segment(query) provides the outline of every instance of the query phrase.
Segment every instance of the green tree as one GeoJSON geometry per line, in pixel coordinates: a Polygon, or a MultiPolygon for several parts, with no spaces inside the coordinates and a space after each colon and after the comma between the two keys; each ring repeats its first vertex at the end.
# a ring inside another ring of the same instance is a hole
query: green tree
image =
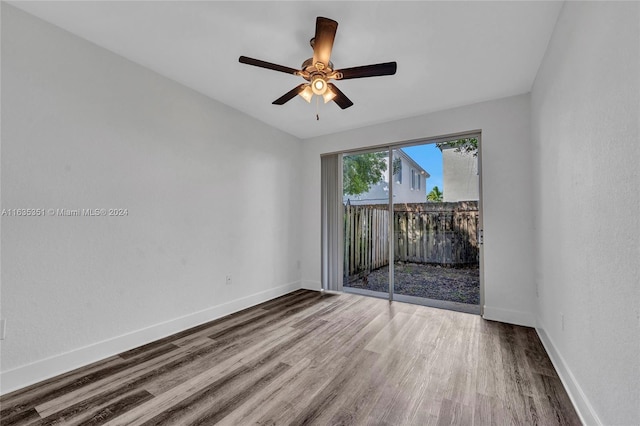
{"type": "Polygon", "coordinates": [[[370,153],[353,155],[343,157],[343,189],[344,195],[348,195],[355,196],[366,192],[374,185],[383,180],[383,174],[387,169],[387,164],[385,160],[387,158],[387,154],[383,152],[370,153]]]}
{"type": "Polygon", "coordinates": [[[434,186],[431,191],[427,194],[427,201],[438,202],[442,202],[443,200],[443,194],[438,187],[439,186],[434,186]]]}
{"type": "Polygon", "coordinates": [[[455,147],[455,152],[466,153],[471,153],[476,158],[478,154],[478,138],[464,138],[460,139],[441,143],[437,143],[436,146],[442,151],[443,148],[450,147],[455,147]]]}

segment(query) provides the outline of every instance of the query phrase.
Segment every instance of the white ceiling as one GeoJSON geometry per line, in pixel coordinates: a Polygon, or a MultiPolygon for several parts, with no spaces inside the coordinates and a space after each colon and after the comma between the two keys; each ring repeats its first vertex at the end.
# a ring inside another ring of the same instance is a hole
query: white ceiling
{"type": "Polygon", "coordinates": [[[46,2],[10,2],[15,6],[275,127],[301,138],[307,138],[477,102],[525,93],[530,90],[563,2],[230,2],[208,1],[46,2]],[[237,57],[244,55],[295,68],[313,54],[308,40],[314,36],[316,16],[324,16],[339,21],[332,57],[335,68],[342,68],[397,60],[397,75],[341,81],[335,83],[355,104],[344,111],[333,103],[319,105],[320,121],[315,121],[316,103],[308,104],[298,96],[282,107],[270,103],[303,81],[295,76],[241,64],[237,57]]]}

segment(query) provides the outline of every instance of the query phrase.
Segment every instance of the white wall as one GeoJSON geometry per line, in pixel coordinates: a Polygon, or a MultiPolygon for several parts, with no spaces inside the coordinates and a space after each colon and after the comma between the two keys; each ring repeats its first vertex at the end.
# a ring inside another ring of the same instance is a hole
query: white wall
{"type": "Polygon", "coordinates": [[[2,8],[2,208],[128,208],[127,217],[2,217],[2,318],[7,318],[7,337],[1,344],[2,391],[5,392],[204,321],[299,288],[300,206],[300,141],[3,3],[2,8]],[[233,274],[233,285],[225,286],[225,274],[233,274]]]}
{"type": "Polygon", "coordinates": [[[412,171],[418,173],[423,169],[416,167],[402,155],[408,155],[406,153],[399,155],[402,163],[401,170],[402,177],[400,185],[396,182],[397,175],[392,176],[394,180],[393,193],[393,203],[422,203],[426,202],[426,186],[425,177],[421,175],[420,188],[412,188],[412,171]]]}
{"type": "Polygon", "coordinates": [[[475,200],[479,200],[479,183],[478,164],[477,157],[474,157],[473,153],[461,152],[457,152],[455,148],[450,147],[442,149],[443,171],[443,201],[448,202],[475,200]]]}
{"type": "Polygon", "coordinates": [[[540,331],[573,398],[588,424],[601,422],[608,425],[640,425],[640,298],[640,144],[640,3],[566,2],[532,91],[532,118],[535,190],[536,282],[539,294],[538,322],[540,331]]]}
{"type": "Polygon", "coordinates": [[[303,226],[305,230],[302,249],[303,263],[302,279],[304,288],[320,289],[320,154],[387,143],[439,136],[463,131],[482,130],[482,153],[485,245],[484,252],[485,314],[487,318],[534,326],[535,292],[533,281],[532,208],[532,183],[530,151],[530,122],[529,95],[522,95],[367,127],[303,141],[303,226]]]}

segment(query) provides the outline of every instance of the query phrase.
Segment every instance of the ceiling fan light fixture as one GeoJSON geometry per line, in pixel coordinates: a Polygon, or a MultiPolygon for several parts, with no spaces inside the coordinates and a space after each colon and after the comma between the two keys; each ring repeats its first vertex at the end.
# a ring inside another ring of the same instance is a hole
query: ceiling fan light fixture
{"type": "Polygon", "coordinates": [[[325,80],[323,78],[318,76],[313,79],[311,83],[311,87],[314,94],[319,95],[324,95],[324,94],[327,90],[327,84],[325,80]]]}
{"type": "Polygon", "coordinates": [[[302,92],[299,94],[303,99],[309,103],[310,103],[314,93],[311,87],[311,85],[306,85],[302,92]]]}
{"type": "Polygon", "coordinates": [[[336,93],[329,88],[327,88],[327,89],[323,95],[324,103],[327,103],[331,101],[336,97],[336,93]]]}

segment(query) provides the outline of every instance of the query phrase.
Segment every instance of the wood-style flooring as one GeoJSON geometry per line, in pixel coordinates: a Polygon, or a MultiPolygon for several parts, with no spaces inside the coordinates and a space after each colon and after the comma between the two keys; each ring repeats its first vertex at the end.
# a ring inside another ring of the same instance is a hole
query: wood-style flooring
{"type": "Polygon", "coordinates": [[[579,419],[534,329],[482,320],[479,316],[349,294],[330,294],[301,290],[3,396],[0,400],[0,424],[5,425],[305,425],[473,425],[551,425],[580,424],[579,419]]]}

